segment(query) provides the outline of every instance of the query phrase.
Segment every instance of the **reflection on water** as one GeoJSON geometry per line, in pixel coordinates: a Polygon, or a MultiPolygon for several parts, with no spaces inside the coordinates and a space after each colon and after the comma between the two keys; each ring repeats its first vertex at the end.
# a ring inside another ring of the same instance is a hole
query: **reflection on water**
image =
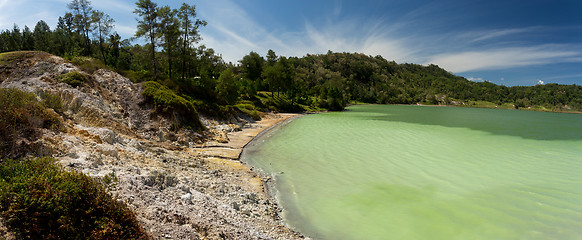
{"type": "Polygon", "coordinates": [[[274,175],[279,199],[286,211],[285,215],[290,224],[315,239],[574,239],[582,236],[582,160],[582,115],[482,109],[403,106],[371,106],[351,106],[347,112],[310,115],[296,120],[254,142],[244,151],[243,160],[274,175]]]}

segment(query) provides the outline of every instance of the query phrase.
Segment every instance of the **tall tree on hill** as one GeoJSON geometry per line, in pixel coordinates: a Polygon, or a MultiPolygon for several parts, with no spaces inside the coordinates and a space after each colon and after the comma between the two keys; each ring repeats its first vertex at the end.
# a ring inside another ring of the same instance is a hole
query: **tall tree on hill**
{"type": "Polygon", "coordinates": [[[255,81],[259,80],[263,71],[263,68],[265,61],[258,53],[254,52],[250,52],[248,55],[244,56],[242,60],[240,60],[242,70],[245,76],[248,80],[255,81]]]}
{"type": "Polygon", "coordinates": [[[34,50],[35,48],[35,40],[32,32],[28,26],[25,26],[23,31],[22,32],[22,50],[34,50]]]}
{"type": "Polygon", "coordinates": [[[34,29],[34,46],[35,50],[39,50],[49,52],[51,51],[51,32],[50,28],[46,22],[42,20],[40,20],[36,25],[34,29]]]}
{"type": "Polygon", "coordinates": [[[156,79],[158,72],[156,57],[156,46],[158,42],[159,30],[159,26],[158,9],[157,4],[149,0],[139,0],[136,4],[137,8],[133,11],[142,19],[138,19],[137,31],[135,34],[136,37],[143,37],[149,40],[150,46],[150,51],[153,70],[153,78],[156,79]]]}
{"type": "Polygon", "coordinates": [[[62,56],[67,55],[73,55],[72,52],[74,52],[75,47],[73,47],[77,44],[73,41],[74,36],[73,35],[73,17],[71,13],[66,13],[63,17],[59,17],[58,23],[56,28],[54,32],[54,41],[55,43],[53,47],[55,53],[62,56]]]}
{"type": "Polygon", "coordinates": [[[172,81],[174,79],[173,74],[173,61],[175,49],[177,47],[180,34],[179,27],[180,23],[176,17],[178,12],[174,9],[170,9],[170,7],[166,6],[158,9],[158,14],[160,18],[160,34],[162,41],[162,46],[167,56],[168,66],[168,71],[169,77],[172,81]]]}
{"type": "Polygon", "coordinates": [[[259,89],[261,85],[261,76],[265,62],[264,58],[259,55],[258,53],[254,52],[250,52],[248,55],[244,56],[242,60],[240,60],[241,66],[241,70],[244,75],[244,91],[248,97],[254,97],[259,89]]]}
{"type": "Polygon", "coordinates": [[[267,65],[272,66],[277,62],[278,58],[278,57],[275,52],[271,49],[269,49],[267,55],[266,54],[266,59],[267,65]]]}
{"type": "Polygon", "coordinates": [[[106,49],[104,45],[105,39],[111,32],[114,26],[114,21],[109,15],[95,9],[92,14],[92,20],[94,31],[93,30],[94,37],[98,39],[99,45],[99,49],[103,60],[105,65],[107,65],[106,49]]]}
{"type": "Polygon", "coordinates": [[[181,40],[181,61],[182,59],[181,68],[182,78],[186,78],[188,71],[188,67],[187,65],[189,55],[190,57],[190,52],[193,46],[192,45],[200,41],[201,39],[198,29],[202,26],[206,26],[207,22],[203,20],[196,19],[197,13],[194,5],[189,5],[184,2],[178,11],[178,17],[180,22],[181,40]]]}
{"type": "Polygon", "coordinates": [[[10,40],[8,45],[9,47],[9,51],[18,51],[22,50],[22,36],[20,32],[20,27],[19,29],[18,25],[14,24],[13,29],[10,35],[10,40]]]}
{"type": "Polygon", "coordinates": [[[118,66],[120,56],[121,40],[121,36],[116,32],[114,32],[114,33],[110,35],[107,41],[110,47],[110,50],[108,56],[108,61],[110,65],[115,67],[119,70],[119,64],[118,66]]]}
{"type": "Polygon", "coordinates": [[[74,28],[75,27],[77,32],[83,36],[85,45],[84,53],[89,55],[91,51],[90,46],[90,40],[89,35],[91,31],[92,25],[92,21],[91,17],[92,15],[93,9],[89,0],[74,0],[66,6],[72,11],[74,28]]]}
{"type": "Polygon", "coordinates": [[[9,32],[6,30],[2,30],[0,33],[0,52],[4,52],[8,51],[8,50],[9,32]]]}

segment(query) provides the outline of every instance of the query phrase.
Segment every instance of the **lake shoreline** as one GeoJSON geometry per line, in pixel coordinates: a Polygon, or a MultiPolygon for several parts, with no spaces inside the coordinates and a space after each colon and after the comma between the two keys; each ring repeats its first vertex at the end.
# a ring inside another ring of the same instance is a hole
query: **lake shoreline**
{"type": "MultiPolygon", "coordinates": [[[[277,206],[281,209],[283,213],[288,210],[282,207],[278,197],[278,191],[275,186],[275,182],[273,174],[269,174],[262,169],[257,168],[243,158],[246,147],[252,144],[268,134],[274,132],[292,122],[292,121],[309,114],[316,114],[314,113],[288,114],[278,113],[274,115],[281,118],[274,121],[266,121],[260,120],[259,122],[262,126],[259,131],[254,132],[250,134],[255,133],[250,140],[244,144],[239,155],[238,160],[243,164],[249,167],[251,171],[259,176],[262,180],[264,194],[265,194],[267,198],[273,200],[277,206]]],[[[286,227],[300,234],[307,239],[311,239],[292,227],[283,215],[282,220],[286,227]]],[[[245,128],[243,131],[235,133],[229,134],[229,138],[232,136],[236,138],[244,134],[245,128]]]]}

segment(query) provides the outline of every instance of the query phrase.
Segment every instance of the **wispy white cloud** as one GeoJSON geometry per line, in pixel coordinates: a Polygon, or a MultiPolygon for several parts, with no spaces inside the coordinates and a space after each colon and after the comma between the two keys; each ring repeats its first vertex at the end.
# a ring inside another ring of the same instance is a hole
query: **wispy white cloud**
{"type": "Polygon", "coordinates": [[[548,44],[539,46],[527,47],[519,47],[495,48],[477,51],[468,51],[456,53],[446,53],[433,56],[425,64],[436,64],[450,71],[457,73],[478,70],[487,70],[502,69],[525,66],[546,64],[569,61],[582,55],[581,52],[572,46],[560,45],[552,45],[548,44]]]}
{"type": "Polygon", "coordinates": [[[493,39],[512,35],[525,33],[534,31],[540,29],[540,27],[529,27],[525,28],[503,29],[488,30],[484,31],[477,31],[461,34],[461,36],[469,38],[471,42],[475,42],[493,39]]]}
{"type": "Polygon", "coordinates": [[[342,12],[343,5],[341,0],[336,0],[333,10],[333,16],[336,17],[340,16],[340,15],[342,12]]]}
{"type": "Polygon", "coordinates": [[[209,21],[209,26],[203,30],[203,43],[221,53],[226,61],[235,62],[251,51],[257,52],[264,56],[268,49],[273,49],[280,55],[301,57],[308,53],[313,54],[324,53],[329,50],[339,52],[360,52],[371,55],[382,55],[392,60],[403,61],[408,60],[415,51],[411,51],[403,39],[389,37],[390,29],[380,21],[368,20],[364,23],[356,19],[342,19],[342,7],[341,2],[337,2],[327,14],[327,21],[322,23],[305,20],[303,27],[294,32],[285,32],[277,29],[269,30],[264,26],[256,21],[246,12],[234,2],[229,0],[219,0],[212,3],[205,3],[200,7],[206,10],[202,17],[209,21]]]}
{"type": "Polygon", "coordinates": [[[219,25],[215,27],[222,33],[228,37],[227,39],[232,40],[241,44],[242,45],[244,45],[240,47],[253,48],[255,49],[259,47],[248,39],[223,26],[219,25]]]}
{"type": "Polygon", "coordinates": [[[33,1],[29,0],[9,1],[0,0],[0,30],[8,29],[12,29],[13,25],[17,24],[21,29],[28,25],[32,30],[38,21],[43,20],[52,28],[56,26],[59,14],[63,14],[67,4],[56,4],[52,1],[33,1]]]}
{"type": "Polygon", "coordinates": [[[468,77],[467,80],[475,82],[483,82],[484,80],[483,78],[479,77],[468,77]]]}
{"type": "Polygon", "coordinates": [[[0,9],[4,7],[8,2],[10,0],[0,0],[0,9]]]}
{"type": "Polygon", "coordinates": [[[208,21],[209,26],[201,30],[203,39],[201,43],[213,48],[218,52],[223,54],[223,58],[227,61],[235,62],[251,51],[266,52],[265,48],[277,46],[281,46],[281,41],[272,34],[266,31],[264,27],[256,22],[251,16],[234,2],[229,0],[214,0],[216,1],[201,2],[197,9],[205,9],[200,12],[200,17],[208,21]]]}
{"type": "MultiPolygon", "coordinates": [[[[121,1],[115,0],[100,0],[98,1],[92,1],[92,4],[94,8],[107,13],[110,12],[123,12],[127,14],[131,14],[134,10],[135,9],[135,5],[130,2],[121,1]]],[[[71,1],[66,0],[69,2],[71,1]]]]}
{"type": "Polygon", "coordinates": [[[133,36],[137,30],[136,26],[132,26],[117,24],[115,24],[115,29],[113,30],[117,31],[118,34],[125,36],[133,36]]]}

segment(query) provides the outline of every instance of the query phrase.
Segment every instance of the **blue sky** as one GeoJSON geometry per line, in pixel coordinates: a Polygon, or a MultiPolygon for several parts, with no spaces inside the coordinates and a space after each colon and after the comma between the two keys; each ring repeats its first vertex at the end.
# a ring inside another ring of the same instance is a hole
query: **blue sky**
{"type": "MultiPolygon", "coordinates": [[[[307,54],[325,53],[329,50],[336,52],[362,52],[369,55],[381,55],[385,58],[399,63],[436,64],[451,72],[474,81],[488,81],[509,86],[518,85],[534,85],[539,83],[582,84],[582,0],[440,0],[436,1],[422,0],[357,0],[352,1],[328,0],[315,1],[311,0],[280,1],[264,0],[201,0],[185,2],[197,5],[198,16],[208,22],[208,26],[202,29],[203,44],[213,48],[228,62],[236,62],[252,50],[264,56],[268,49],[274,49],[278,55],[302,57],[307,54]]],[[[0,0],[0,29],[10,29],[16,22],[22,29],[26,24],[32,29],[38,20],[43,19],[52,27],[56,26],[57,19],[67,11],[66,4],[71,0],[0,0]]],[[[125,38],[131,37],[135,31],[136,17],[132,12],[136,1],[92,0],[94,8],[106,12],[116,20],[116,30],[125,38]]],[[[157,4],[178,7],[182,1],[158,0],[157,4]]]]}

